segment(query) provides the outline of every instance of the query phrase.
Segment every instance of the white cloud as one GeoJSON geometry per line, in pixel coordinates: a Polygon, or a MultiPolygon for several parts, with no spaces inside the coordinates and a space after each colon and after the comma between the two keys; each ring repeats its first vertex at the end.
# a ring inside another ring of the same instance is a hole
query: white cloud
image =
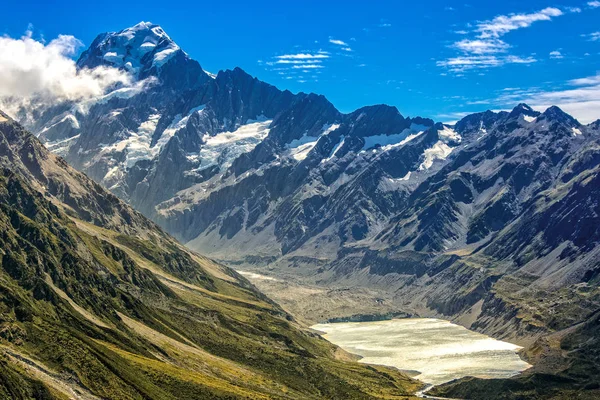
{"type": "Polygon", "coordinates": [[[596,32],[594,32],[589,34],[585,34],[581,36],[588,38],[589,41],[600,41],[600,31],[596,32]]]}
{"type": "Polygon", "coordinates": [[[36,96],[48,99],[75,100],[100,96],[104,94],[107,89],[116,84],[130,86],[133,82],[133,78],[125,72],[115,68],[102,66],[91,69],[78,70],[75,61],[71,58],[83,44],[73,36],[61,35],[47,44],[33,39],[29,30],[27,34],[19,39],[14,39],[7,36],[0,37],[0,96],[20,99],[29,98],[36,96]]]}
{"type": "Polygon", "coordinates": [[[275,62],[275,64],[303,64],[308,62],[313,63],[320,63],[323,62],[319,59],[312,59],[296,60],[284,59],[280,59],[275,62]]]}
{"type": "Polygon", "coordinates": [[[560,16],[564,14],[560,9],[552,7],[548,7],[535,13],[525,14],[520,14],[500,15],[489,21],[478,22],[476,31],[479,32],[479,37],[484,39],[487,38],[497,38],[511,31],[531,26],[534,22],[543,21],[550,21],[552,18],[560,16]]]}
{"type": "Polygon", "coordinates": [[[296,60],[317,59],[325,59],[331,57],[325,52],[314,53],[316,54],[309,53],[287,54],[279,56],[274,57],[280,59],[292,59],[296,60]]]}
{"type": "Polygon", "coordinates": [[[587,4],[588,6],[592,8],[596,8],[600,7],[600,1],[589,1],[587,4]]]}
{"type": "Polygon", "coordinates": [[[300,65],[295,65],[294,64],[293,69],[318,69],[325,68],[321,65],[315,64],[304,64],[300,65]]]}
{"type": "Polygon", "coordinates": [[[549,57],[552,59],[560,59],[564,58],[564,57],[560,51],[556,50],[554,51],[552,51],[549,53],[549,57]]]}
{"type": "MultiPolygon", "coordinates": [[[[473,37],[460,40],[449,46],[459,51],[463,54],[437,62],[438,66],[447,68],[454,72],[462,72],[467,70],[497,67],[507,64],[529,64],[537,61],[532,56],[502,55],[498,54],[506,54],[512,46],[500,38],[512,31],[528,27],[538,21],[549,21],[564,14],[559,8],[548,7],[534,13],[499,15],[490,20],[480,21],[470,26],[473,37]]],[[[460,34],[469,34],[465,31],[460,31],[460,34]]],[[[571,12],[579,12],[572,8],[571,12]]]]}
{"type": "Polygon", "coordinates": [[[465,39],[460,41],[453,44],[453,47],[458,49],[466,53],[479,54],[486,54],[495,53],[506,52],[510,46],[502,40],[498,39],[485,40],[481,39],[475,39],[473,40],[465,39]]]}
{"type": "Polygon", "coordinates": [[[502,66],[508,64],[529,64],[534,63],[538,60],[532,57],[521,57],[512,55],[499,57],[493,55],[489,56],[483,55],[477,56],[460,56],[437,62],[437,65],[441,67],[445,67],[454,72],[462,72],[470,70],[502,66]]]}
{"type": "Polygon", "coordinates": [[[341,40],[335,39],[330,38],[329,41],[330,43],[335,44],[341,46],[346,46],[347,48],[348,44],[347,43],[341,40]]]}

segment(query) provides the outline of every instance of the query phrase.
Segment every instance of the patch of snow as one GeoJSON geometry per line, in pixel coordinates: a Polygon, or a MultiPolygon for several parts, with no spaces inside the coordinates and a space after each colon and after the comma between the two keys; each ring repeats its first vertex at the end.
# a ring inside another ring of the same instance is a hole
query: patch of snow
{"type": "Polygon", "coordinates": [[[119,55],[115,52],[108,52],[103,55],[104,60],[114,63],[118,63],[122,61],[123,57],[122,55],[119,55]]]}
{"type": "Polygon", "coordinates": [[[409,180],[411,175],[411,171],[409,171],[404,177],[397,179],[400,181],[407,181],[409,180]]]}
{"type": "Polygon", "coordinates": [[[390,148],[402,146],[422,134],[429,127],[413,124],[411,126],[398,134],[386,135],[376,135],[363,138],[365,142],[363,146],[362,150],[370,149],[376,146],[381,146],[385,150],[389,150],[390,148]]]}
{"type": "Polygon", "coordinates": [[[411,171],[409,171],[404,177],[398,178],[394,178],[386,177],[385,179],[389,181],[391,183],[395,183],[407,181],[410,179],[411,175],[411,171]]]}
{"type": "Polygon", "coordinates": [[[582,135],[582,134],[581,130],[575,127],[572,127],[572,130],[573,136],[577,136],[582,135]]]}
{"type": "Polygon", "coordinates": [[[157,142],[155,146],[159,148],[159,149],[166,145],[169,140],[174,136],[177,131],[185,127],[190,117],[196,112],[201,112],[205,109],[205,105],[201,105],[191,109],[185,117],[180,114],[176,115],[171,123],[163,132],[161,136],[157,142]]]}
{"type": "Polygon", "coordinates": [[[327,135],[332,132],[336,130],[340,127],[340,124],[333,124],[327,125],[328,124],[324,125],[322,129],[323,131],[322,135],[327,135]]]}
{"type": "Polygon", "coordinates": [[[443,129],[438,131],[438,135],[441,141],[445,143],[447,143],[451,141],[460,143],[462,139],[462,138],[457,132],[445,125],[443,125],[443,129]]]}
{"type": "Polygon", "coordinates": [[[340,142],[337,143],[332,150],[329,156],[321,161],[322,163],[325,162],[332,160],[335,156],[336,157],[337,152],[342,148],[345,142],[345,137],[341,135],[340,142]]]}
{"type": "Polygon", "coordinates": [[[530,123],[535,121],[537,118],[532,116],[526,115],[523,114],[523,118],[526,122],[530,123]]]}
{"type": "MultiPolygon", "coordinates": [[[[142,122],[135,132],[129,131],[126,138],[103,148],[102,151],[103,153],[115,151],[120,152],[125,152],[125,160],[116,168],[128,169],[134,166],[139,160],[152,159],[158,154],[160,148],[156,147],[150,147],[154,131],[160,118],[160,114],[151,114],[146,121],[142,122]]],[[[113,172],[104,177],[104,180],[114,178],[116,172],[113,172]]]]}
{"type": "Polygon", "coordinates": [[[309,136],[305,133],[300,139],[295,139],[285,146],[288,150],[288,155],[298,161],[304,160],[317,143],[320,137],[327,135],[336,130],[341,126],[338,124],[325,124],[322,128],[322,132],[317,136],[309,136]]]}
{"type": "Polygon", "coordinates": [[[200,165],[195,169],[187,172],[192,173],[203,170],[214,165],[219,165],[222,170],[228,168],[233,162],[237,158],[242,154],[249,152],[267,137],[270,130],[269,127],[272,121],[261,118],[260,121],[249,120],[246,124],[241,126],[236,130],[232,132],[223,132],[214,136],[206,135],[203,137],[204,143],[201,147],[199,153],[191,153],[186,157],[191,161],[199,161],[200,165]]]}
{"type": "Polygon", "coordinates": [[[403,146],[405,144],[413,140],[418,137],[424,133],[424,131],[419,131],[419,132],[408,135],[405,139],[401,140],[398,144],[392,145],[384,146],[383,150],[387,150],[390,148],[403,146]]]}
{"type": "Polygon", "coordinates": [[[431,168],[435,160],[445,160],[449,156],[453,149],[440,139],[438,142],[434,144],[431,148],[426,149],[423,154],[424,160],[419,167],[418,170],[421,171],[431,168]]]}
{"type": "Polygon", "coordinates": [[[115,166],[108,170],[108,171],[105,176],[104,175],[103,181],[108,181],[113,180],[119,175],[119,166],[115,166]]]}
{"type": "Polygon", "coordinates": [[[48,126],[46,126],[35,135],[38,136],[38,137],[45,132],[59,124],[64,123],[62,122],[68,121],[74,129],[79,129],[80,127],[79,121],[77,119],[74,115],[70,114],[66,114],[63,118],[58,121],[53,123],[48,126]]]}
{"type": "Polygon", "coordinates": [[[156,47],[156,44],[152,42],[145,42],[140,46],[142,50],[143,49],[147,49],[149,51],[156,47]]]}
{"type": "Polygon", "coordinates": [[[480,125],[479,132],[482,134],[477,137],[477,141],[479,141],[487,135],[488,133],[486,129],[483,124],[483,119],[481,122],[480,120],[480,125]]]}
{"type": "Polygon", "coordinates": [[[154,56],[152,66],[160,67],[167,63],[176,53],[179,49],[179,47],[173,43],[166,48],[156,53],[154,56]]]}
{"type": "Polygon", "coordinates": [[[79,134],[72,137],[63,140],[57,141],[51,143],[47,143],[46,146],[50,151],[56,154],[61,156],[65,156],[71,144],[81,136],[79,134]]]}
{"type": "Polygon", "coordinates": [[[289,149],[288,155],[292,157],[298,161],[302,161],[306,158],[308,154],[316,144],[319,138],[320,137],[309,136],[305,134],[299,139],[295,139],[285,146],[289,149]]]}

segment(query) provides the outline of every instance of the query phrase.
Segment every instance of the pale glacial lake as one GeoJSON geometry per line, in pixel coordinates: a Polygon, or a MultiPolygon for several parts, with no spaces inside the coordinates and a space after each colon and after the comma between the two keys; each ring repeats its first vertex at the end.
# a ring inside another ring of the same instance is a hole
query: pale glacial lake
{"type": "Polygon", "coordinates": [[[473,376],[485,378],[501,378],[513,376],[531,366],[527,363],[521,360],[517,354],[520,346],[497,340],[443,320],[433,319],[399,319],[390,321],[318,324],[311,327],[315,330],[326,333],[323,337],[345,350],[363,357],[359,362],[390,366],[405,370],[418,371],[416,378],[426,383],[435,385],[466,376],[473,376]]]}

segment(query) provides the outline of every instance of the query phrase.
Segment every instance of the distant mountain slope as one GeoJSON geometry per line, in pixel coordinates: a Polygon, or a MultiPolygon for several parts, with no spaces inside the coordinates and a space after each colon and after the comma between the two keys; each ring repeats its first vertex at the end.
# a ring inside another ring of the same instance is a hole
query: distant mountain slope
{"type": "Polygon", "coordinates": [[[328,398],[403,398],[418,387],[418,383],[394,370],[335,359],[339,350],[317,336],[300,329],[289,316],[234,271],[185,249],[152,223],[46,150],[38,140],[0,111],[0,288],[0,397],[14,399],[192,399],[271,398],[289,399],[328,398]]]}

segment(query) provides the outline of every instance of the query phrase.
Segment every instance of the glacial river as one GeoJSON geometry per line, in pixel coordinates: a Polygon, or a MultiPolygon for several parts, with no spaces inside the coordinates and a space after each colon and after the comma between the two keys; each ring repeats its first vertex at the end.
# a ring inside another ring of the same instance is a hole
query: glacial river
{"type": "Polygon", "coordinates": [[[466,376],[473,376],[485,378],[500,378],[513,376],[531,366],[527,363],[521,360],[517,354],[520,346],[497,340],[443,320],[433,319],[398,319],[389,321],[319,324],[311,327],[316,330],[325,333],[323,337],[347,351],[364,357],[359,362],[390,366],[403,370],[415,371],[415,378],[429,384],[435,385],[466,376]]]}

